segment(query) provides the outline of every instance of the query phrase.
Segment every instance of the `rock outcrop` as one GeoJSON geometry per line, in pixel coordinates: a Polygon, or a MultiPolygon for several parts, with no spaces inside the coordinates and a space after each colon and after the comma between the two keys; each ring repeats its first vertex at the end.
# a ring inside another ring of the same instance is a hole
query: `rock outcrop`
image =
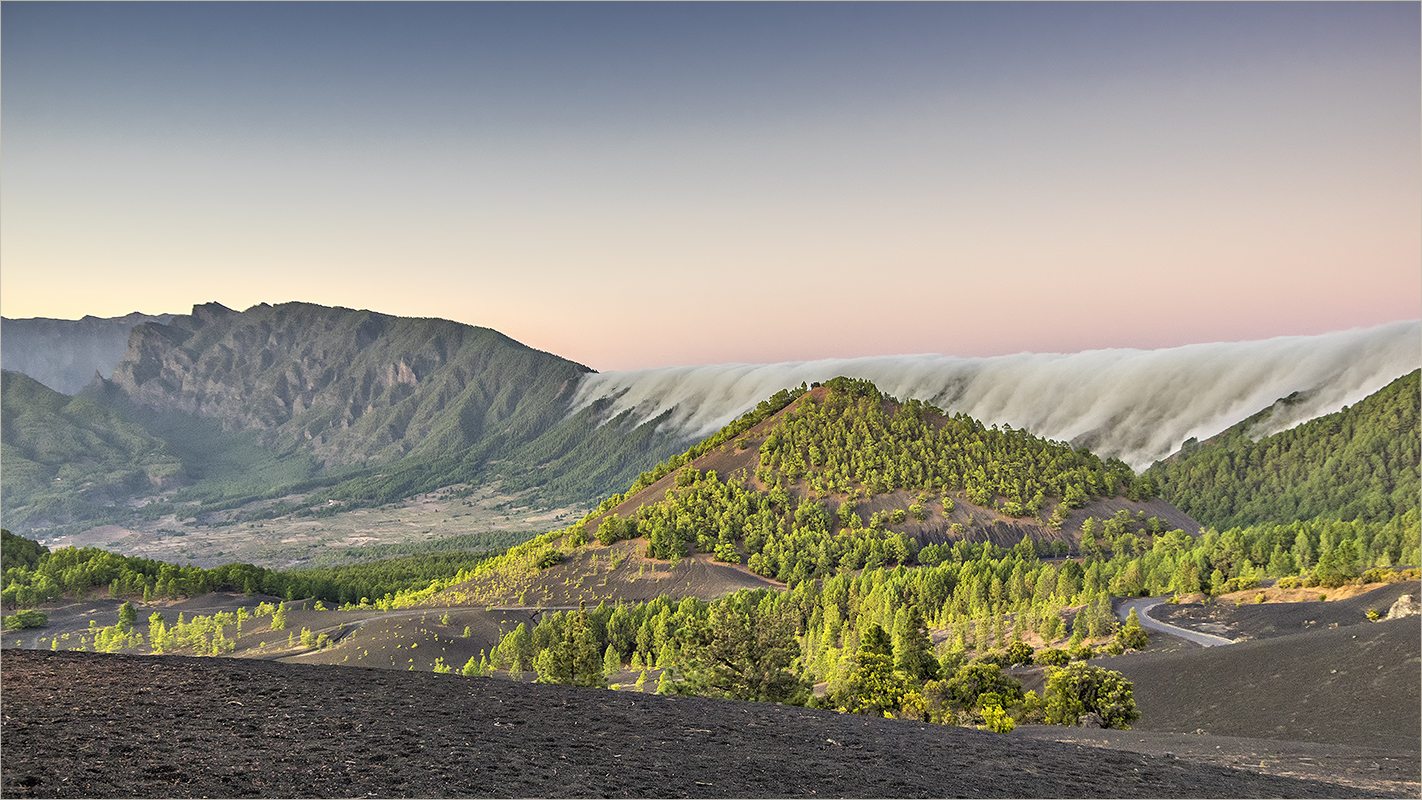
{"type": "Polygon", "coordinates": [[[1404,594],[1391,606],[1385,618],[1389,620],[1394,619],[1422,614],[1422,607],[1414,596],[1410,594],[1404,594]]]}

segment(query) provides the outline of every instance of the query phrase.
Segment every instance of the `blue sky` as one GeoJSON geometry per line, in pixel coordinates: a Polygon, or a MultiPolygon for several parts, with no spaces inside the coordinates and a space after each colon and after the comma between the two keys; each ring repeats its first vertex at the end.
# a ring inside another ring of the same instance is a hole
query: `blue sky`
{"type": "Polygon", "coordinates": [[[173,312],[213,299],[234,307],[296,299],[477,323],[601,369],[929,352],[968,356],[1261,338],[1370,325],[1422,315],[1419,5],[1410,3],[962,3],[926,4],[4,3],[0,8],[0,125],[6,165],[0,188],[0,306],[7,317],[173,312]]]}

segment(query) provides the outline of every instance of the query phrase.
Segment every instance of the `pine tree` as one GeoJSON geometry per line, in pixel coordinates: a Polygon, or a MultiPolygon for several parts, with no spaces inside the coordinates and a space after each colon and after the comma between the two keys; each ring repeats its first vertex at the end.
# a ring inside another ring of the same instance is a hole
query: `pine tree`
{"type": "Polygon", "coordinates": [[[878,624],[873,624],[863,637],[855,659],[855,667],[838,691],[831,698],[835,705],[848,712],[876,716],[886,716],[897,710],[909,687],[903,677],[895,673],[893,666],[893,645],[890,637],[878,624]]]}
{"type": "Polygon", "coordinates": [[[1140,623],[1136,609],[1132,608],[1123,628],[1117,632],[1117,639],[1125,649],[1144,650],[1148,644],[1148,638],[1140,623]]]}
{"type": "Polygon", "coordinates": [[[901,610],[896,619],[893,646],[896,668],[911,679],[920,682],[937,678],[937,662],[932,653],[933,648],[926,624],[917,604],[901,610]]]}
{"type": "Polygon", "coordinates": [[[126,601],[119,607],[118,616],[118,625],[120,630],[125,634],[131,631],[137,620],[137,612],[131,602],[126,601]]]}
{"type": "Polygon", "coordinates": [[[604,678],[609,679],[621,669],[621,662],[616,649],[611,643],[606,647],[604,655],[602,671],[604,678]]]}

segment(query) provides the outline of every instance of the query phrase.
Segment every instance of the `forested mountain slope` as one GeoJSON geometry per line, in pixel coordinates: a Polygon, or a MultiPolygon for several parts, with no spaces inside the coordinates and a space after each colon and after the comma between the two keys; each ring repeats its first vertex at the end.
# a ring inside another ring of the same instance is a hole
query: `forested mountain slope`
{"type": "MultiPolygon", "coordinates": [[[[1282,523],[1321,517],[1345,520],[1385,521],[1419,505],[1422,429],[1419,425],[1419,371],[1413,371],[1353,406],[1254,441],[1250,432],[1267,426],[1276,408],[1268,409],[1199,444],[1190,443],[1179,453],[1145,472],[1157,480],[1165,498],[1200,521],[1221,528],[1265,522],[1282,523]]],[[[1287,407],[1289,397],[1279,402],[1287,407]]]]}
{"type": "Polygon", "coordinates": [[[35,522],[100,513],[105,506],[182,480],[182,464],[162,440],[140,426],[126,421],[91,398],[65,396],[22,374],[4,370],[0,402],[0,504],[19,522],[35,522]]]}
{"type": "MultiPolygon", "coordinates": [[[[619,489],[704,434],[702,418],[749,407],[735,370],[706,383],[699,368],[666,386],[666,374],[598,376],[585,366],[528,347],[491,330],[438,319],[415,319],[300,303],[231,310],[214,303],[195,307],[192,314],[137,326],[111,379],[92,382],[81,394],[110,419],[161,443],[162,470],[138,460],[121,481],[106,467],[112,454],[72,452],[63,459],[84,491],[53,494],[55,474],[43,486],[16,430],[5,428],[7,472],[3,523],[23,532],[58,525],[125,524],[124,514],[162,515],[182,504],[200,520],[209,512],[252,519],[252,502],[295,498],[263,515],[386,504],[459,483],[517,494],[536,507],[590,503],[619,489]]],[[[955,366],[930,381],[918,356],[880,363],[909,397],[1012,396],[1015,404],[992,412],[1032,420],[1032,431],[1060,429],[1078,446],[1110,428],[1147,430],[1223,424],[1236,417],[1238,393],[1225,388],[1255,383],[1266,354],[1324,352],[1301,375],[1308,402],[1278,405],[1267,421],[1257,418],[1236,430],[1273,430],[1369,382],[1381,363],[1412,359],[1415,348],[1397,344],[1411,328],[1387,327],[1302,342],[1238,343],[1239,347],[1112,355],[1140,368],[1099,392],[1115,398],[1123,385],[1147,393],[1151,412],[1144,417],[1116,414],[1095,401],[1047,416],[1018,414],[1065,390],[1078,393],[1091,388],[1051,381],[1076,372],[1077,356],[955,366]],[[1233,365],[1224,377],[1201,366],[1223,361],[1233,365]],[[1194,381],[1192,393],[1179,393],[1182,381],[1194,381]]],[[[931,498],[943,477],[934,463],[913,467],[879,462],[854,480],[861,517],[922,505],[926,519],[912,515],[901,530],[926,542],[936,521],[931,498]],[[914,495],[907,503],[876,490],[876,486],[914,495]]],[[[1019,539],[1028,520],[1054,494],[1035,484],[1000,490],[1002,513],[991,528],[984,514],[948,519],[1000,542],[1019,539]]],[[[1181,487],[1181,504],[1193,509],[1211,495],[1201,521],[1223,523],[1284,516],[1237,515],[1231,509],[1252,491],[1251,478],[1227,481],[1225,501],[1202,489],[1181,487]]],[[[1407,493],[1384,480],[1359,490],[1354,467],[1337,495],[1357,495],[1348,513],[1375,519],[1407,493]]],[[[818,464],[808,449],[795,460],[826,471],[804,479],[805,489],[841,501],[851,495],[845,463],[818,464]]],[[[988,458],[983,480],[964,475],[960,492],[1014,482],[1013,475],[998,475],[988,458]]],[[[5,415],[25,416],[36,393],[7,393],[5,415]]],[[[791,374],[777,368],[742,366],[756,373],[748,385],[771,385],[791,374]]],[[[1149,512],[1189,530],[1194,520],[1163,507],[1149,512]]],[[[761,455],[718,455],[731,461],[698,467],[727,474],[730,463],[761,455]]],[[[1294,498],[1295,517],[1307,516],[1319,505],[1294,498]]],[[[1023,429],[1004,426],[993,436],[1024,437],[1023,429]]],[[[923,454],[910,448],[893,458],[913,463],[923,454]]],[[[1147,477],[1165,481],[1163,467],[1147,477]]]]}
{"type": "Polygon", "coordinates": [[[175,317],[168,325],[146,324],[134,329],[127,352],[111,379],[136,405],[155,410],[184,412],[221,421],[225,428],[260,431],[264,444],[275,448],[306,447],[328,467],[479,448],[492,453],[560,420],[566,410],[555,403],[588,368],[520,344],[495,331],[442,320],[401,318],[363,311],[290,303],[235,312],[214,303],[196,307],[192,316],[175,317]]]}

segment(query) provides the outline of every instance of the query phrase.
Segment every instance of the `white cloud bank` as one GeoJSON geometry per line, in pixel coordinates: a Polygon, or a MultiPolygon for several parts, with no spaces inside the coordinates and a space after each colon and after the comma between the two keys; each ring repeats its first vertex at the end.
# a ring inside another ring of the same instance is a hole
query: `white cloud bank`
{"type": "Polygon", "coordinates": [[[1303,401],[1289,407],[1287,415],[1276,413],[1272,429],[1255,432],[1262,436],[1355,403],[1422,364],[1422,321],[1406,321],[1364,329],[1245,342],[1201,344],[1150,351],[1118,349],[1066,354],[1022,354],[988,358],[912,355],[762,364],[738,364],[659,368],[588,375],[580,384],[572,404],[574,412],[603,397],[612,397],[614,414],[631,409],[639,422],[674,409],[664,428],[693,440],[709,435],[780,389],[844,375],[873,381],[881,390],[900,399],[919,398],[952,413],[963,412],[990,424],[1009,424],[1048,438],[1084,444],[1100,455],[1119,457],[1138,470],[1173,452],[1189,437],[1206,438],[1298,391],[1303,401]]]}

